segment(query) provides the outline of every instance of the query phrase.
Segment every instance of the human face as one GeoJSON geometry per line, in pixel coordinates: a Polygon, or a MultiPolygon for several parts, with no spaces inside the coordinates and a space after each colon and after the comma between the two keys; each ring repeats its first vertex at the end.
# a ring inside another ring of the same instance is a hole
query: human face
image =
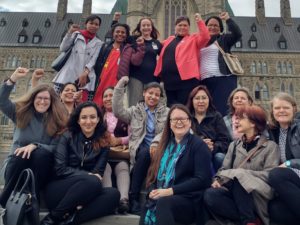
{"type": "Polygon", "coordinates": [[[103,97],[103,105],[106,111],[112,111],[112,103],[113,91],[112,89],[108,89],[104,92],[103,97]]]}
{"type": "Polygon", "coordinates": [[[220,25],[218,21],[219,20],[217,20],[213,18],[209,20],[207,24],[208,30],[210,35],[213,36],[211,35],[216,35],[220,34],[220,25]]]}
{"type": "Polygon", "coordinates": [[[158,105],[160,98],[161,92],[160,88],[156,87],[151,87],[153,88],[149,88],[143,92],[143,97],[144,95],[145,104],[151,109],[149,110],[154,110],[157,105],[158,105]]]}
{"type": "Polygon", "coordinates": [[[204,90],[199,90],[195,96],[193,98],[193,106],[196,114],[205,114],[208,108],[209,104],[209,100],[208,96],[204,90]]]}
{"type": "Polygon", "coordinates": [[[238,109],[236,108],[241,107],[249,106],[250,104],[250,102],[247,95],[244,91],[239,91],[235,93],[232,100],[232,105],[234,109],[238,109]]]}
{"type": "Polygon", "coordinates": [[[74,93],[77,91],[75,86],[71,84],[67,84],[69,85],[66,85],[64,89],[62,91],[60,95],[61,99],[63,103],[73,103],[74,101],[74,93]]]}
{"type": "Polygon", "coordinates": [[[241,117],[237,117],[236,120],[237,127],[236,128],[238,133],[241,133],[246,135],[246,137],[252,137],[254,135],[255,131],[255,124],[250,121],[247,116],[248,115],[244,115],[241,117]]]}
{"type": "Polygon", "coordinates": [[[79,116],[78,123],[81,128],[82,133],[87,137],[87,138],[92,136],[94,134],[95,130],[96,127],[100,119],[98,117],[96,109],[94,107],[90,106],[91,107],[86,107],[82,109],[79,116]]]}
{"type": "Polygon", "coordinates": [[[275,119],[279,124],[282,128],[288,128],[294,117],[295,109],[291,103],[287,101],[275,98],[273,101],[273,107],[272,109],[273,115],[275,119]]]}
{"type": "Polygon", "coordinates": [[[152,24],[150,20],[148,19],[143,19],[140,24],[140,30],[143,37],[150,37],[152,30],[152,24]]]}
{"type": "Polygon", "coordinates": [[[86,26],[86,30],[91,33],[94,34],[96,34],[100,27],[100,21],[98,19],[94,19],[92,22],[91,20],[87,22],[85,26],[86,26]]]}
{"type": "Polygon", "coordinates": [[[185,36],[189,34],[189,30],[190,26],[186,20],[184,20],[180,22],[175,26],[175,31],[176,35],[181,36],[185,36]]]}
{"type": "Polygon", "coordinates": [[[126,29],[122,26],[117,26],[114,31],[113,36],[113,40],[114,38],[115,42],[119,43],[123,43],[126,39],[127,37],[126,33],[126,29]]]}
{"type": "Polygon", "coordinates": [[[51,99],[50,94],[48,91],[41,91],[35,96],[34,103],[34,107],[37,112],[41,113],[45,113],[49,108],[51,103],[51,99]]]}
{"type": "Polygon", "coordinates": [[[175,109],[171,112],[170,119],[170,127],[174,134],[175,138],[180,140],[182,139],[184,135],[188,133],[191,127],[191,121],[188,116],[187,113],[180,109],[175,109]]]}

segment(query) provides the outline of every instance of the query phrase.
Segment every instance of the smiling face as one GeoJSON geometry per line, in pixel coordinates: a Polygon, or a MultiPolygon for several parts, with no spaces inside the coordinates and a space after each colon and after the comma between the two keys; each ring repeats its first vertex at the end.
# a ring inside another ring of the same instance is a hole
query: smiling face
{"type": "Polygon", "coordinates": [[[151,109],[149,110],[154,110],[157,105],[158,105],[160,98],[161,92],[160,88],[156,87],[152,87],[150,88],[149,88],[143,92],[143,97],[144,95],[145,104],[151,109]]]}
{"type": "Polygon", "coordinates": [[[274,118],[279,124],[282,128],[288,128],[294,117],[295,111],[295,109],[291,103],[287,101],[276,98],[273,101],[273,105],[272,110],[274,118]]]}
{"type": "Polygon", "coordinates": [[[49,108],[51,103],[51,99],[50,94],[48,91],[41,91],[35,96],[34,101],[34,107],[37,112],[41,113],[45,113],[49,108]]]}
{"type": "Polygon", "coordinates": [[[183,37],[189,34],[190,25],[189,25],[188,21],[184,20],[182,20],[182,21],[178,23],[175,27],[175,34],[179,36],[183,36],[183,37]]]}
{"type": "Polygon", "coordinates": [[[93,19],[95,20],[91,20],[87,22],[85,26],[86,26],[86,30],[91,33],[94,34],[96,34],[100,27],[100,23],[99,19],[93,19]]]}
{"type": "Polygon", "coordinates": [[[79,116],[78,123],[80,127],[83,134],[87,137],[91,137],[94,133],[97,125],[100,120],[100,119],[97,114],[97,112],[95,108],[91,106],[83,108],[82,109],[79,116]]]}
{"type": "Polygon", "coordinates": [[[212,18],[208,21],[207,26],[208,30],[210,35],[213,36],[211,35],[216,35],[220,34],[220,25],[218,21],[219,20],[217,20],[213,18],[212,18]]]}
{"type": "Polygon", "coordinates": [[[60,97],[63,103],[74,103],[74,95],[77,90],[75,86],[73,84],[69,84],[65,86],[60,95],[60,97]]]}
{"type": "Polygon", "coordinates": [[[112,101],[113,93],[113,89],[110,89],[110,88],[106,90],[105,91],[103,94],[103,105],[106,111],[107,111],[111,112],[112,110],[112,101]]]}
{"type": "Polygon", "coordinates": [[[250,104],[250,102],[246,93],[242,91],[237,91],[234,95],[232,101],[232,105],[234,109],[237,109],[239,107],[249,106],[250,104]]]}
{"type": "Polygon", "coordinates": [[[148,19],[143,19],[141,22],[140,27],[140,31],[142,35],[142,36],[147,37],[149,37],[151,35],[152,29],[152,24],[150,20],[148,19]]]}
{"type": "Polygon", "coordinates": [[[170,117],[170,127],[176,139],[182,139],[183,136],[188,133],[191,127],[191,121],[187,113],[180,109],[175,109],[171,112],[170,117]]]}
{"type": "Polygon", "coordinates": [[[209,98],[205,91],[203,90],[199,90],[195,96],[194,95],[192,102],[193,100],[193,107],[195,111],[196,114],[205,114],[209,106],[209,98]]]}
{"type": "Polygon", "coordinates": [[[113,38],[115,41],[115,42],[119,43],[123,43],[126,39],[127,38],[126,31],[125,27],[121,26],[117,26],[114,30],[113,34],[113,38]]]}

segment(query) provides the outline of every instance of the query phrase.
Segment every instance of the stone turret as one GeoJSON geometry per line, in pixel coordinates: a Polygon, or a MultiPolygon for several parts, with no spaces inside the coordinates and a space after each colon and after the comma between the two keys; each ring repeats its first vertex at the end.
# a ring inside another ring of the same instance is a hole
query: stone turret
{"type": "Polygon", "coordinates": [[[86,18],[90,16],[92,11],[92,0],[84,0],[83,5],[81,20],[81,24],[84,24],[86,18]]]}
{"type": "Polygon", "coordinates": [[[290,1],[288,0],[280,0],[280,8],[281,18],[282,18],[285,25],[292,25],[291,10],[290,5],[290,1]]]}
{"type": "Polygon", "coordinates": [[[256,0],[255,5],[255,11],[257,20],[259,24],[265,24],[266,22],[265,11],[264,0],[256,0]]]}
{"type": "Polygon", "coordinates": [[[57,21],[62,21],[66,15],[67,14],[67,10],[68,0],[60,0],[58,1],[57,12],[57,21]]]}

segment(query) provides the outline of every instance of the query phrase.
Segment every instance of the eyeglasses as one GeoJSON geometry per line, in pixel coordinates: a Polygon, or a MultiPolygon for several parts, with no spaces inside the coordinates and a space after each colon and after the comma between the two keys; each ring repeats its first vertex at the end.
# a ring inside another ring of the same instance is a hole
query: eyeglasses
{"type": "Polygon", "coordinates": [[[172,124],[176,124],[180,121],[181,123],[185,123],[190,120],[188,119],[190,118],[171,118],[170,121],[172,124]]]}
{"type": "Polygon", "coordinates": [[[37,101],[42,101],[49,102],[50,100],[50,98],[46,97],[39,97],[39,96],[35,98],[37,101]]]}
{"type": "Polygon", "coordinates": [[[208,24],[207,27],[212,27],[217,28],[221,26],[214,24],[213,24],[208,24]]]}

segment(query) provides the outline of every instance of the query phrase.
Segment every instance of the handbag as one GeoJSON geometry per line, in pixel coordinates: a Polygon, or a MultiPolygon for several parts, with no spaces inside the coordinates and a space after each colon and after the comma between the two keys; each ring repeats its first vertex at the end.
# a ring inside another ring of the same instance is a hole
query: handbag
{"type": "Polygon", "coordinates": [[[14,189],[11,194],[6,204],[6,209],[4,217],[4,225],[39,225],[39,208],[38,201],[36,196],[35,187],[35,182],[34,175],[31,169],[24,169],[21,173],[16,184],[14,189]]]}
{"type": "Polygon", "coordinates": [[[221,53],[222,53],[223,57],[223,58],[231,73],[237,75],[243,75],[244,73],[244,71],[240,62],[237,55],[235,55],[228,53],[224,52],[224,51],[218,43],[216,40],[214,43],[218,48],[221,53]]]}
{"type": "Polygon", "coordinates": [[[118,146],[110,147],[109,154],[108,158],[109,157],[111,159],[122,159],[129,160],[130,157],[128,145],[120,145],[118,146]]]}
{"type": "Polygon", "coordinates": [[[65,64],[69,58],[71,54],[73,46],[75,45],[75,41],[77,37],[78,33],[76,33],[72,43],[70,47],[65,51],[60,53],[56,59],[52,62],[51,67],[58,72],[58,71],[62,70],[61,69],[65,64]]]}

